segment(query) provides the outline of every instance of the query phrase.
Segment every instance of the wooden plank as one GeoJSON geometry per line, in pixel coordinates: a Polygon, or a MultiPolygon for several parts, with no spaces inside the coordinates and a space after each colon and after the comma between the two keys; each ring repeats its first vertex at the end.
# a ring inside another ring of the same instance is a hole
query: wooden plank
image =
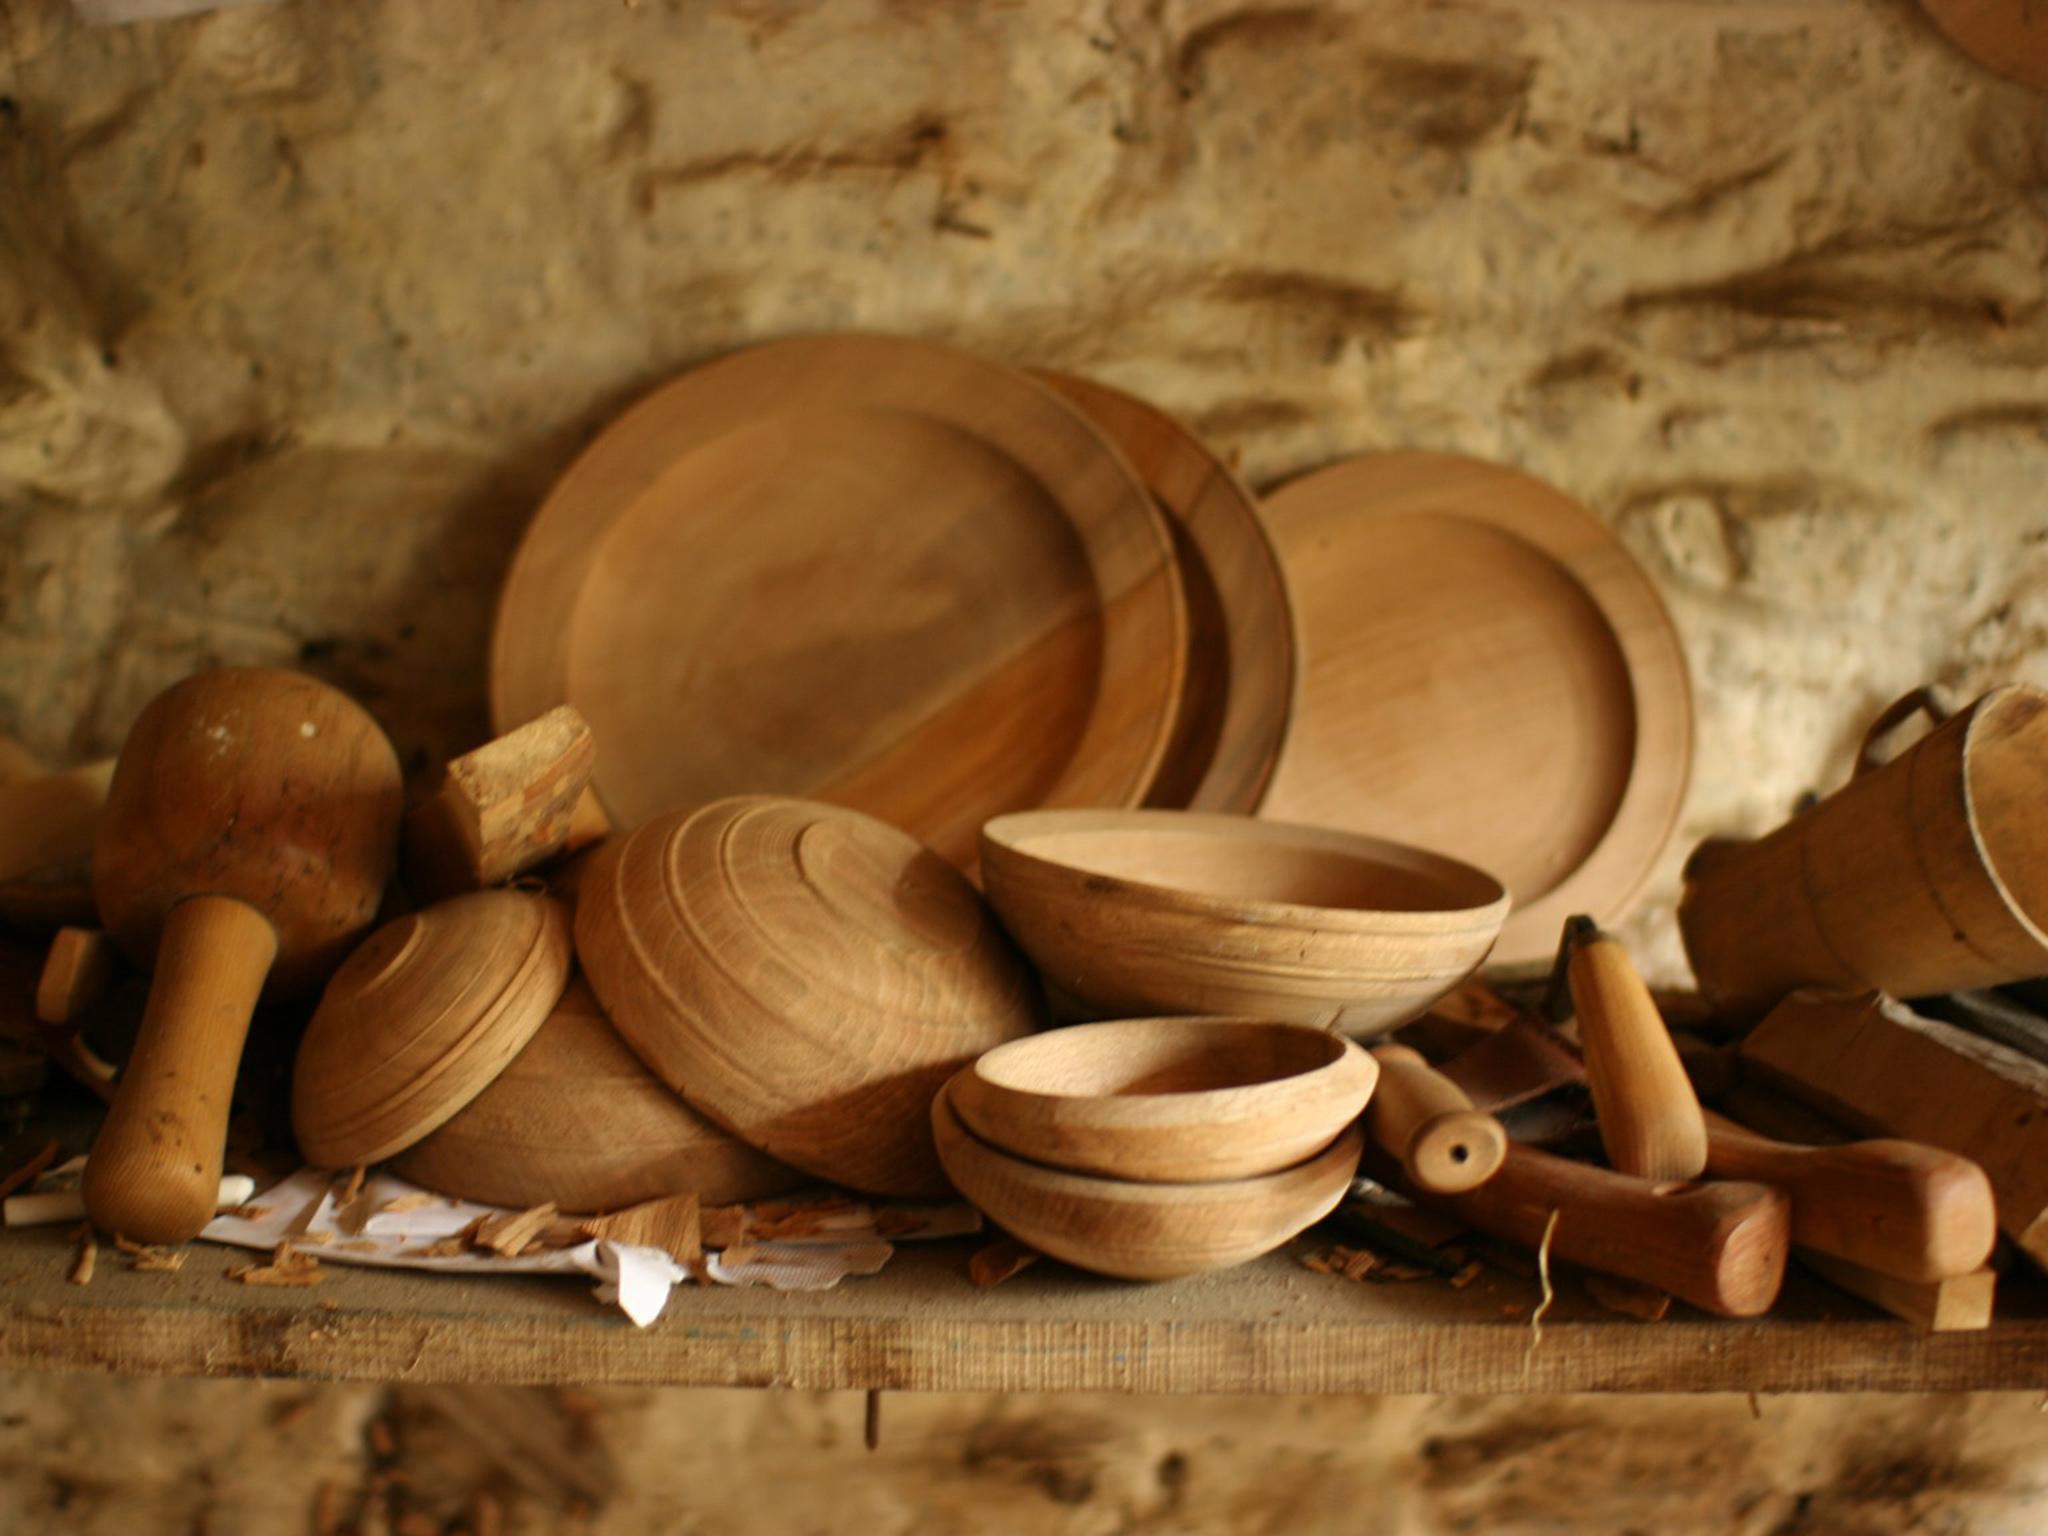
{"type": "Polygon", "coordinates": [[[1989,1267],[1930,1283],[1903,1280],[1835,1256],[1810,1249],[1796,1249],[1798,1259],[1837,1286],[1917,1326],[1934,1331],[1957,1331],[1989,1328],[1993,1317],[1998,1275],[1989,1267]]]}
{"type": "Polygon", "coordinates": [[[220,1376],[283,1376],[381,1381],[671,1384],[910,1390],[1321,1393],[1546,1393],[1572,1391],[2048,1390],[2048,1292],[2038,1284],[2009,1286],[1997,1325],[1983,1332],[1925,1334],[1801,1276],[1771,1317],[1746,1323],[1709,1319],[1680,1307],[1663,1323],[1643,1324],[1601,1311],[1569,1277],[1533,1351],[1526,1317],[1536,1298],[1533,1283],[1491,1270],[1461,1292],[1434,1281],[1372,1286],[1312,1273],[1287,1253],[1229,1272],[1156,1286],[1104,1281],[1046,1262],[986,1292],[966,1278],[976,1240],[902,1249],[885,1274],[812,1296],[717,1288],[680,1291],[663,1321],[643,1332],[593,1302],[583,1281],[408,1276],[327,1266],[321,1285],[306,1291],[251,1290],[222,1278],[239,1253],[199,1244],[178,1274],[139,1273],[105,1262],[88,1288],[64,1284],[73,1246],[61,1230],[0,1235],[0,1368],[220,1376]]]}

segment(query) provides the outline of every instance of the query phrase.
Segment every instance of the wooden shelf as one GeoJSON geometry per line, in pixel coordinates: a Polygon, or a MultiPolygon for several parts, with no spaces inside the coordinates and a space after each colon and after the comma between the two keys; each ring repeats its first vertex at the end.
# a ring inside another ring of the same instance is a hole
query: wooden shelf
{"type": "Polygon", "coordinates": [[[198,1243],[179,1274],[135,1273],[108,1247],[89,1287],[66,1284],[73,1246],[61,1231],[0,1234],[0,1367],[121,1373],[455,1382],[680,1384],[827,1389],[1098,1391],[1162,1393],[1538,1393],[1576,1391],[2048,1390],[2048,1289],[2034,1276],[2008,1286],[1991,1331],[1924,1335],[1806,1277],[1795,1277],[1773,1317],[1733,1323],[1680,1309],[1653,1325],[1602,1312],[1568,1279],[1532,1351],[1532,1283],[1491,1271],[1462,1292],[1436,1280],[1374,1286],[1313,1273],[1286,1251],[1230,1273],[1146,1287],[1096,1279],[1047,1262],[986,1293],[964,1278],[971,1241],[904,1247],[884,1274],[811,1296],[716,1288],[679,1291],[662,1321],[643,1332],[593,1301],[582,1279],[458,1279],[339,1268],[309,1291],[250,1289],[223,1277],[240,1252],[198,1243]]]}

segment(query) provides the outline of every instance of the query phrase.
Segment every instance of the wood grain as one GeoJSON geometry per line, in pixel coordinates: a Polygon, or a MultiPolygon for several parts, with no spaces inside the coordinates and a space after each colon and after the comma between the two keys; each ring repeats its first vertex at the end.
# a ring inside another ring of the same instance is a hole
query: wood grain
{"type": "Polygon", "coordinates": [[[1610,1164],[1620,1172],[1654,1180],[1682,1182],[1700,1177],[1708,1163],[1708,1137],[1701,1107],[1668,1028],[1625,948],[1583,919],[1574,919],[1567,973],[1600,1136],[1610,1164]]]}
{"type": "Polygon", "coordinates": [[[1476,1109],[1471,1100],[1452,1080],[1433,1070],[1419,1054],[1407,1046],[1389,1043],[1373,1047],[1372,1054],[1381,1067],[1381,1080],[1365,1117],[1365,1129],[1375,1145],[1400,1164],[1411,1185],[1431,1194],[1454,1194],[1477,1187],[1497,1172],[1507,1153],[1508,1136],[1495,1116],[1476,1109]]]}
{"type": "Polygon", "coordinates": [[[1979,1331],[1991,1327],[1999,1275],[1989,1266],[1935,1281],[1913,1281],[1863,1266],[1827,1252],[1794,1246],[1796,1260],[1832,1284],[1929,1332],[1979,1331]]]}
{"type": "Polygon", "coordinates": [[[591,986],[625,1040],[660,1079],[713,1121],[781,1161],[866,1192],[912,1195],[945,1192],[928,1125],[929,1101],[948,1077],[986,1050],[1030,1031],[1043,1017],[1036,986],[976,892],[956,868],[902,832],[857,812],[807,801],[753,795],[655,819],[597,849],[579,885],[575,942],[591,986]]]}
{"type": "Polygon", "coordinates": [[[1145,1182],[1198,1182],[1255,1177],[1295,1166],[1330,1144],[1358,1117],[1373,1093],[1379,1066],[1354,1043],[1315,1027],[1246,1019],[1165,1018],[1078,1025],[1016,1040],[992,1049],[950,1080],[949,1101],[968,1130],[999,1150],[1055,1168],[1145,1182]]]}
{"type": "Polygon", "coordinates": [[[1741,1044],[1742,1063],[1784,1090],[1851,1126],[1946,1149],[1980,1165],[1995,1192],[1999,1226],[2036,1261],[2048,1265],[2048,1066],[1875,994],[1799,992],[1784,1000],[1741,1044]]]}
{"type": "Polygon", "coordinates": [[[572,944],[567,909],[547,897],[517,890],[490,890],[452,898],[386,923],[357,949],[330,980],[304,1035],[294,1066],[291,1123],[301,1152],[315,1167],[344,1168],[389,1159],[445,1123],[487,1087],[520,1053],[560,1000],[572,966],[572,944]]]}
{"type": "Polygon", "coordinates": [[[1203,1183],[1148,1183],[1096,1177],[1044,1168],[991,1147],[966,1130],[942,1091],[930,1110],[940,1159],[958,1191],[1012,1235],[1044,1253],[1097,1273],[1133,1280],[1172,1279],[1239,1264],[1272,1250],[1335,1209],[1356,1170],[1363,1142],[1355,1126],[1312,1159],[1280,1172],[1255,1178],[1203,1183]]]}
{"type": "Polygon", "coordinates": [[[153,699],[131,728],[113,775],[93,852],[93,887],[105,928],[131,959],[157,972],[137,1043],[89,1157],[83,1187],[88,1210],[102,1227],[150,1243],[190,1239],[213,1211],[235,1070],[257,996],[288,997],[320,984],[373,920],[395,862],[402,786],[395,751],[374,720],[345,695],[306,676],[267,669],[223,669],[196,674],[153,699]]]}
{"type": "Polygon", "coordinates": [[[1754,1018],[1796,988],[1881,989],[1901,997],[1928,996],[2025,980],[2048,972],[2048,831],[2039,810],[2048,797],[2048,692],[2018,684],[1993,689],[1884,765],[1862,773],[1820,803],[1754,843],[1708,842],[1688,862],[1679,919],[1686,950],[1703,991],[1723,1012],[1754,1018]]]}
{"type": "Polygon", "coordinates": [[[1257,810],[1291,716],[1295,681],[1294,625],[1282,572],[1251,492],[1194,434],[1172,417],[1133,395],[1072,375],[1040,372],[1038,378],[1078,407],[1127,459],[1166,516],[1174,541],[1189,623],[1189,658],[1178,723],[1161,772],[1145,802],[1149,806],[1228,812],[1257,810]]]}
{"type": "Polygon", "coordinates": [[[1266,498],[1263,509],[1286,575],[1301,637],[1299,700],[1261,814],[1402,839],[1483,865],[1500,877],[1516,900],[1492,959],[1497,963],[1547,958],[1565,915],[1584,910],[1609,923],[1625,914],[1672,834],[1689,775],[1693,715],[1686,661],[1661,599],[1624,547],[1603,524],[1553,488],[1505,467],[1448,455],[1406,452],[1355,458],[1288,483],[1266,498]]]}
{"type": "Polygon", "coordinates": [[[1069,811],[1027,812],[994,819],[982,831],[984,886],[1006,927],[1038,964],[1061,1012],[1095,1018],[1177,1013],[1266,1017],[1374,1035],[1415,1017],[1471,973],[1487,954],[1508,907],[1500,884],[1479,869],[1402,845],[1330,830],[1183,811],[1069,811]]]}
{"type": "Polygon", "coordinates": [[[1000,811],[1041,804],[1138,804],[1150,791],[1173,736],[1186,667],[1187,620],[1167,526],[1128,466],[1074,408],[1024,374],[951,349],[900,338],[842,335],[771,342],[690,372],[640,402],[593,443],[550,494],[524,539],[505,586],[493,642],[492,710],[501,729],[565,701],[581,708],[603,747],[594,782],[607,811],[620,826],[738,792],[798,793],[862,809],[904,828],[957,861],[971,861],[979,822],[1000,811]],[[676,730],[676,721],[719,722],[719,728],[676,730]]]}
{"type": "Polygon", "coordinates": [[[503,883],[568,851],[574,834],[596,840],[576,824],[595,764],[595,743],[588,726],[573,706],[562,705],[449,762],[437,791],[407,814],[402,831],[403,866],[409,891],[416,899],[429,900],[503,883]]]}
{"type": "Polygon", "coordinates": [[[688,1191],[710,1206],[752,1200],[796,1188],[807,1176],[780,1164],[712,1124],[656,1079],[620,1039],[580,975],[518,1055],[468,1105],[396,1159],[393,1170],[420,1185],[459,1197],[522,1209],[550,1201],[565,1212],[607,1211],[688,1191]]]}
{"type": "Polygon", "coordinates": [[[115,960],[111,942],[102,930],[66,927],[54,936],[35,992],[35,1018],[44,1025],[75,1025],[82,1015],[105,997],[113,982],[115,960]]]}

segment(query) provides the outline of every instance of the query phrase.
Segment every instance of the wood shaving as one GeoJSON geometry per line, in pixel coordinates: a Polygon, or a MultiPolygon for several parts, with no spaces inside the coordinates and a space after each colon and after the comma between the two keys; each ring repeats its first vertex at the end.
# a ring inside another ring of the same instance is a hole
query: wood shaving
{"type": "Polygon", "coordinates": [[[347,1200],[338,1202],[334,1214],[335,1224],[345,1233],[358,1236],[365,1233],[369,1219],[380,1209],[377,1204],[369,1195],[359,1192],[347,1200]]]}
{"type": "Polygon", "coordinates": [[[388,1459],[395,1455],[396,1449],[395,1435],[388,1421],[378,1418],[370,1421],[367,1427],[367,1435],[372,1450],[379,1458],[388,1459]]]}
{"type": "Polygon", "coordinates": [[[976,1287],[986,1289],[996,1286],[1037,1262],[1041,1256],[1039,1252],[1013,1238],[1005,1237],[988,1244],[976,1252],[969,1261],[969,1278],[976,1287]]]}
{"type": "Polygon", "coordinates": [[[1454,1289],[1465,1289],[1477,1280],[1483,1271],[1483,1264],[1476,1259],[1468,1262],[1449,1280],[1454,1289]]]}
{"type": "Polygon", "coordinates": [[[515,1258],[532,1246],[539,1235],[558,1215],[557,1206],[549,1202],[518,1212],[504,1212],[485,1217],[474,1233],[474,1244],[506,1258],[515,1258]]]}
{"type": "Polygon", "coordinates": [[[77,1253],[67,1277],[69,1283],[80,1286],[90,1285],[94,1275],[97,1252],[97,1244],[91,1227],[87,1225],[79,1228],[77,1253]]]}
{"type": "Polygon", "coordinates": [[[338,1206],[346,1206],[355,1201],[362,1191],[367,1175],[367,1165],[358,1164],[354,1167],[350,1174],[348,1182],[336,1202],[338,1206]]]}
{"type": "Polygon", "coordinates": [[[590,1240],[593,1234],[588,1230],[592,1218],[559,1216],[541,1231],[534,1241],[533,1248],[549,1251],[575,1247],[590,1240]]]}
{"type": "Polygon", "coordinates": [[[142,1247],[134,1253],[129,1268],[138,1272],[176,1273],[183,1268],[187,1255],[183,1250],[160,1247],[142,1247]]]}
{"type": "Polygon", "coordinates": [[[630,1244],[660,1248],[685,1266],[703,1257],[698,1198],[693,1192],[649,1201],[612,1214],[585,1220],[581,1229],[589,1236],[630,1244]]]}
{"type": "Polygon", "coordinates": [[[874,1213],[873,1228],[877,1236],[887,1239],[906,1237],[922,1231],[930,1223],[927,1214],[921,1210],[886,1207],[874,1213]]]}
{"type": "Polygon", "coordinates": [[[1525,1372],[1542,1339],[1542,1321],[1554,1301],[1554,1292],[1549,1268],[1551,1246],[1561,1212],[1554,1207],[1549,1213],[1537,1251],[1538,1276],[1541,1284],[1541,1300],[1530,1316],[1531,1337],[1524,1361],[1525,1372]]]}
{"type": "Polygon", "coordinates": [[[1379,1263],[1369,1272],[1375,1281],[1399,1283],[1429,1278],[1438,1273],[1418,1266],[1395,1263],[1379,1263]]]}
{"type": "Polygon", "coordinates": [[[422,1191],[414,1191],[385,1202],[379,1206],[373,1214],[400,1214],[436,1206],[442,1203],[441,1197],[422,1191]]]}
{"type": "Polygon", "coordinates": [[[301,1244],[312,1245],[326,1245],[334,1241],[332,1233],[324,1231],[318,1232],[308,1231],[297,1235],[295,1240],[301,1244]]]}
{"type": "Polygon", "coordinates": [[[1328,1275],[1336,1272],[1338,1266],[1330,1252],[1316,1251],[1303,1256],[1301,1261],[1304,1267],[1320,1274],[1328,1275]]]}
{"type": "Polygon", "coordinates": [[[409,1251],[420,1257],[437,1258],[459,1257],[470,1250],[487,1217],[478,1217],[459,1231],[437,1240],[421,1248],[409,1251]]]}
{"type": "Polygon", "coordinates": [[[269,1207],[259,1204],[244,1204],[222,1210],[220,1215],[250,1222],[262,1222],[269,1214],[269,1207]]]}
{"type": "Polygon", "coordinates": [[[1597,1273],[1589,1273],[1586,1277],[1586,1288],[1595,1302],[1608,1311],[1650,1322],[1661,1321],[1668,1313],[1672,1299],[1668,1293],[1641,1283],[1597,1273]]]}
{"type": "Polygon", "coordinates": [[[844,1198],[832,1198],[810,1203],[767,1202],[753,1206],[747,1232],[754,1239],[766,1240],[816,1235],[825,1230],[832,1218],[859,1213],[864,1208],[860,1202],[844,1198]]]}
{"type": "Polygon", "coordinates": [[[53,1138],[39,1151],[0,1181],[0,1200],[28,1185],[54,1164],[58,1150],[58,1143],[53,1138]]]}
{"type": "Polygon", "coordinates": [[[738,1266],[753,1262],[759,1255],[759,1247],[751,1243],[736,1243],[726,1248],[721,1256],[722,1263],[728,1267],[738,1266]]]}
{"type": "Polygon", "coordinates": [[[1382,1266],[1379,1259],[1369,1251],[1360,1250],[1352,1253],[1344,1259],[1341,1270],[1344,1277],[1355,1282],[1364,1280],[1382,1266]]]}
{"type": "Polygon", "coordinates": [[[245,1285],[290,1288],[310,1287],[321,1283],[323,1273],[317,1259],[294,1248],[290,1242],[278,1244],[267,1264],[245,1264],[231,1267],[225,1272],[228,1278],[238,1280],[245,1285]]]}
{"type": "Polygon", "coordinates": [[[749,1213],[744,1205],[704,1207],[700,1212],[700,1239],[705,1247],[719,1249],[731,1247],[744,1239],[748,1231],[749,1213]]]}
{"type": "Polygon", "coordinates": [[[343,1517],[343,1491],[339,1482],[323,1481],[316,1491],[313,1509],[312,1526],[314,1536],[336,1536],[341,1529],[343,1517]]]}

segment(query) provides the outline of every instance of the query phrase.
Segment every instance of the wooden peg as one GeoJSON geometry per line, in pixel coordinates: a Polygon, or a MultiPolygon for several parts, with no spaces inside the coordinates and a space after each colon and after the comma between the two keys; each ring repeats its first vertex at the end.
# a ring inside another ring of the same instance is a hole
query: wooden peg
{"type": "Polygon", "coordinates": [[[604,835],[609,826],[589,790],[596,749],[588,724],[573,706],[563,705],[451,762],[436,793],[408,814],[403,830],[405,876],[414,896],[426,901],[499,884],[604,835]]]}

